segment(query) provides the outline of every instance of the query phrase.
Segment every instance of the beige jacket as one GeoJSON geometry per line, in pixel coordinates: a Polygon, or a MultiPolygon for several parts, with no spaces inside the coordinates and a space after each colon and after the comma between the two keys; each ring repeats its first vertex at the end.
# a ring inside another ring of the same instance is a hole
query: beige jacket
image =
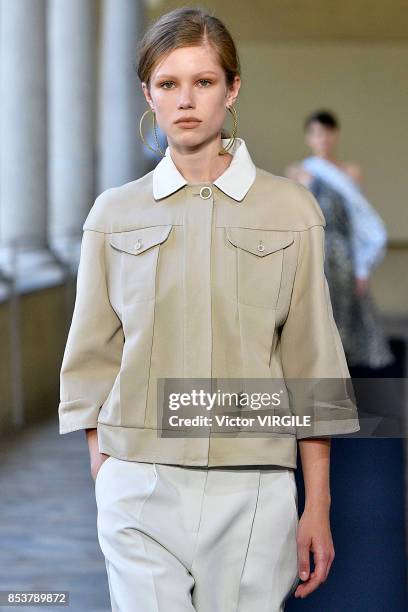
{"type": "MultiPolygon", "coordinates": [[[[61,368],[59,417],[61,434],[97,426],[100,451],[127,460],[205,466],[273,464],[296,468],[298,439],[359,431],[355,402],[344,384],[335,385],[337,395],[319,405],[325,416],[308,427],[291,426],[259,435],[216,435],[210,432],[207,436],[161,437],[162,422],[158,417],[158,379],[177,378],[224,379],[332,379],[351,382],[338,330],[334,321],[327,282],[324,273],[324,215],[310,191],[299,184],[256,167],[243,139],[236,139],[231,166],[213,183],[188,184],[176,167],[168,150],[153,171],[120,187],[108,189],[97,198],[84,223],[75,307],[61,368]]],[[[293,405],[289,413],[299,415],[306,409],[293,405]]],[[[317,403],[306,408],[315,414],[317,403]]]]}

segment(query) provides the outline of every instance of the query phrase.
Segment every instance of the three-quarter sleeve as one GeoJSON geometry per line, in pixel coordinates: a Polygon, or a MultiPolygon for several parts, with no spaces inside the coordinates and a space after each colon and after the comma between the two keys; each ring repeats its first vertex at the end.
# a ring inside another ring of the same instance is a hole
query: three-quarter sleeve
{"type": "Polygon", "coordinates": [[[105,233],[93,230],[85,229],[82,236],[80,260],[77,276],[75,305],[60,372],[60,397],[59,412],[60,434],[68,433],[79,429],[96,428],[99,410],[108,396],[120,368],[124,341],[123,330],[120,319],[110,303],[107,286],[105,258],[105,233]]]}
{"type": "Polygon", "coordinates": [[[299,232],[298,261],[288,315],[281,329],[280,338],[280,348],[283,372],[288,389],[291,393],[291,412],[299,417],[310,416],[311,426],[301,426],[296,428],[297,438],[317,437],[354,432],[360,430],[354,394],[345,355],[339,332],[334,319],[328,284],[324,271],[325,252],[324,248],[325,234],[324,226],[319,223],[299,232]]]}

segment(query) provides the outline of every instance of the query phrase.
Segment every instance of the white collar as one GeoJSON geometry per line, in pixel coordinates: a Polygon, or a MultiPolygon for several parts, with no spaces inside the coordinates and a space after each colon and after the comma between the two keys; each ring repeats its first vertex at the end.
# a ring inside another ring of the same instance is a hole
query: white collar
{"type": "MultiPolygon", "coordinates": [[[[253,183],[256,176],[256,167],[249,153],[244,140],[241,138],[236,137],[233,145],[228,151],[234,156],[229,167],[212,183],[229,196],[238,201],[243,199],[253,183]]],[[[153,196],[157,200],[167,196],[189,183],[186,180],[175,165],[171,156],[169,146],[166,147],[165,155],[157,165],[153,172],[153,196]]],[[[225,146],[229,141],[229,139],[222,139],[222,145],[225,146]]]]}

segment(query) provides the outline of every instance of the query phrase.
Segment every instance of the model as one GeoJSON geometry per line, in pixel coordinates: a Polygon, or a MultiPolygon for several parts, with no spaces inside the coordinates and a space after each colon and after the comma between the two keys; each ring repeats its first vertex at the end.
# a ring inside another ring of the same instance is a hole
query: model
{"type": "Polygon", "coordinates": [[[383,259],[386,251],[387,231],[384,222],[364,195],[362,172],[358,164],[341,161],[337,152],[340,135],[340,121],[332,111],[319,110],[309,114],[304,123],[305,139],[313,155],[289,167],[286,174],[291,178],[300,181],[311,190],[321,207],[326,220],[325,243],[325,272],[330,291],[335,321],[339,330],[348,365],[352,372],[357,365],[374,369],[383,368],[392,364],[395,360],[380,322],[378,312],[369,285],[369,279],[374,270],[383,259]]]}
{"type": "Polygon", "coordinates": [[[244,139],[237,136],[237,112],[234,106],[241,87],[239,60],[233,39],[221,20],[199,8],[183,7],[167,13],[149,27],[139,47],[138,73],[150,112],[167,137],[168,148],[152,147],[162,159],[152,171],[138,179],[100,193],[83,226],[83,239],[77,280],[77,298],[61,369],[60,434],[86,429],[95,481],[98,537],[106,562],[112,610],[121,612],[282,612],[286,600],[293,591],[296,597],[306,597],[326,580],[335,554],[330,530],[329,436],[359,430],[356,407],[346,388],[349,378],[343,347],[333,318],[324,265],[324,217],[314,196],[303,186],[255,166],[244,139]],[[329,398],[317,406],[306,401],[281,402],[279,393],[273,395],[270,409],[261,407],[259,393],[274,379],[291,385],[299,381],[333,380],[329,398]],[[307,503],[300,518],[294,471],[299,441],[307,503]],[[218,381],[223,388],[238,383],[234,409],[225,411],[219,405],[218,381]],[[171,407],[164,400],[168,386],[211,402],[197,409],[183,404],[186,393],[172,393],[171,407]],[[257,425],[252,432],[248,417],[236,428],[220,417],[228,415],[252,416],[257,425]],[[230,138],[223,138],[222,126],[229,111],[234,121],[230,138]],[[250,397],[252,403],[244,409],[241,400],[250,397]],[[313,572],[308,561],[312,551],[315,566],[313,572]],[[205,390],[194,388],[201,380],[205,390]],[[216,395],[215,409],[210,391],[216,395]]]}

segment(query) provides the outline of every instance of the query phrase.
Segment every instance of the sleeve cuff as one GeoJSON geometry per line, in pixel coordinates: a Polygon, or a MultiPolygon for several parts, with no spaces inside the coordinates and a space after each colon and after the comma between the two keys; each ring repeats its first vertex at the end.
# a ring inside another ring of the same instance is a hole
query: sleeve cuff
{"type": "Polygon", "coordinates": [[[82,429],[97,428],[98,418],[100,408],[99,405],[90,405],[89,400],[80,399],[76,400],[66,401],[61,401],[58,408],[59,416],[59,434],[65,434],[82,429]]]}
{"type": "MultiPolygon", "coordinates": [[[[346,405],[341,406],[325,405],[322,402],[321,405],[306,411],[305,414],[310,414],[311,418],[309,425],[298,426],[296,429],[296,437],[299,439],[355,433],[361,429],[359,423],[358,415],[355,406],[347,407],[346,405]]],[[[346,404],[347,400],[343,401],[346,404]]]]}

